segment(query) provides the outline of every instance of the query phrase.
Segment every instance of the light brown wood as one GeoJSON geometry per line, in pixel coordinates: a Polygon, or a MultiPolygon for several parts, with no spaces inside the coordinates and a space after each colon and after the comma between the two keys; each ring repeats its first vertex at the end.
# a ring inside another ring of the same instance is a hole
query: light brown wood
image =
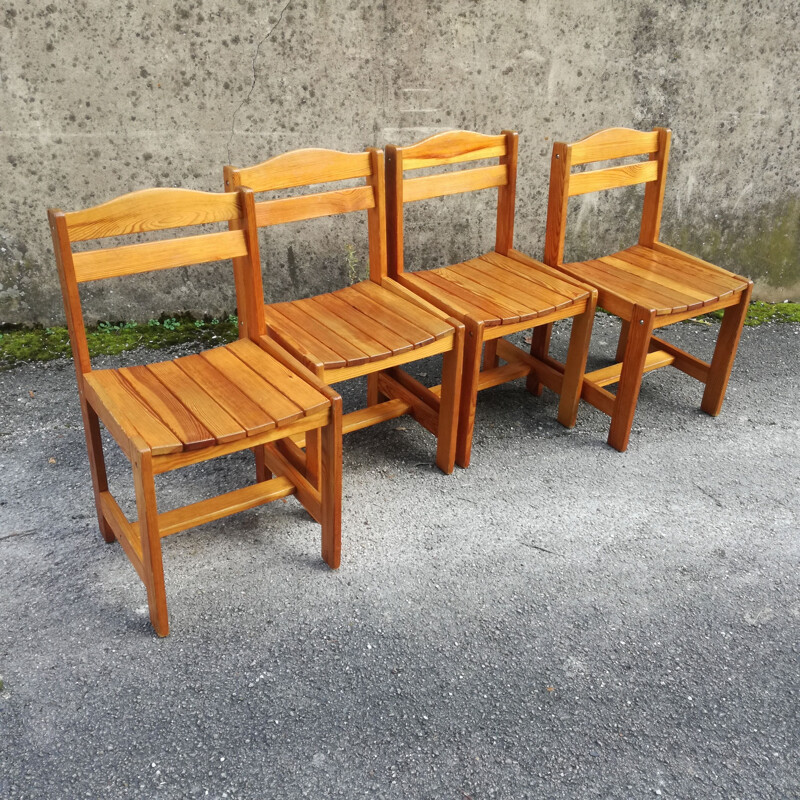
{"type": "Polygon", "coordinates": [[[506,155],[507,140],[505,133],[500,135],[489,135],[465,130],[453,130],[435,134],[414,144],[404,147],[404,169],[408,170],[489,158],[502,157],[506,155]]]}
{"type": "Polygon", "coordinates": [[[370,176],[371,168],[369,153],[347,153],[331,150],[307,148],[293,151],[279,155],[256,165],[244,168],[228,168],[225,178],[228,191],[242,186],[247,186],[257,193],[280,189],[298,187],[370,176]]]}
{"type": "Polygon", "coordinates": [[[646,185],[640,228],[639,244],[650,247],[657,241],[659,237],[668,162],[671,139],[671,132],[664,128],[657,128],[654,132],[657,136],[657,150],[650,153],[650,160],[657,164],[657,180],[646,185]]]}
{"type": "Polygon", "coordinates": [[[505,165],[477,168],[459,172],[451,172],[403,180],[403,202],[412,202],[460,193],[503,186],[507,183],[507,170],[505,165]]]}
{"type": "Polygon", "coordinates": [[[65,214],[68,238],[72,242],[145,232],[187,227],[208,223],[229,221],[240,215],[240,200],[238,194],[204,192],[173,188],[153,188],[130,193],[90,208],[65,214]]]}
{"type": "Polygon", "coordinates": [[[571,145],[571,164],[576,165],[599,161],[610,160],[653,153],[657,152],[659,145],[659,139],[658,130],[644,132],[623,128],[609,128],[594,133],[571,145]]]}
{"type": "Polygon", "coordinates": [[[256,204],[256,218],[258,226],[262,227],[369,209],[375,206],[374,192],[369,185],[350,189],[345,189],[296,197],[263,201],[256,204]]]}
{"type": "Polygon", "coordinates": [[[341,414],[341,398],[310,376],[273,342],[266,350],[257,344],[265,332],[255,207],[251,190],[243,188],[226,195],[176,190],[150,190],[121,197],[93,209],[67,214],[54,210],[48,211],[75,361],[99,526],[106,541],[118,540],[146,588],[152,626],[161,637],[169,632],[160,538],[294,493],[321,524],[324,560],[338,567],[341,527],[341,463],[341,414]],[[232,257],[241,324],[240,330],[248,339],[180,359],[119,369],[91,370],[77,282],[232,257]],[[154,475],[249,448],[256,452],[258,484],[159,514],[154,475]],[[129,522],[108,489],[99,424],[101,420],[130,460],[139,520],[129,522]],[[73,243],[93,238],[197,226],[207,222],[228,223],[228,232],[187,235],[172,239],[73,254],[73,243]],[[282,473],[283,461],[268,461],[263,448],[301,435],[315,454],[282,473]]]}
{"type": "Polygon", "coordinates": [[[638,184],[658,180],[658,163],[654,161],[645,161],[640,163],[583,172],[571,175],[568,192],[570,197],[582,194],[638,184]]]}
{"type": "MultiPolygon", "coordinates": [[[[620,362],[585,374],[585,378],[592,381],[593,384],[602,387],[619,382],[622,368],[622,363],[620,362]]],[[[662,367],[671,365],[675,359],[672,355],[663,350],[652,350],[647,354],[642,371],[646,373],[662,367]]]]}
{"type": "Polygon", "coordinates": [[[106,248],[77,253],[73,257],[78,282],[85,282],[214,261],[247,255],[247,247],[243,233],[238,231],[227,231],[179,239],[142,243],[114,248],[106,248]]]}

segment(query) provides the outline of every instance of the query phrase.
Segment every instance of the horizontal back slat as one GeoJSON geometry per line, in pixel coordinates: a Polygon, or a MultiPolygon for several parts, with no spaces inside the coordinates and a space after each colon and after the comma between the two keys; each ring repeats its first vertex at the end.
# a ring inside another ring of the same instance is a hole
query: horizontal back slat
{"type": "Polygon", "coordinates": [[[657,180],[658,174],[658,161],[646,161],[639,163],[572,174],[569,179],[568,190],[568,196],[573,196],[591,192],[648,182],[657,180]]]}
{"type": "Polygon", "coordinates": [[[239,198],[236,193],[214,193],[172,188],[157,188],[138,191],[121,196],[103,204],[64,215],[71,242],[174,228],[200,224],[228,221],[240,217],[239,198]]]}
{"type": "Polygon", "coordinates": [[[403,202],[410,202],[464,192],[501,186],[507,183],[507,167],[503,165],[492,166],[403,180],[403,202]]]}
{"type": "Polygon", "coordinates": [[[652,153],[658,151],[658,131],[643,132],[625,128],[612,128],[600,131],[570,145],[571,163],[577,165],[596,161],[609,160],[652,153]]]}
{"type": "Polygon", "coordinates": [[[403,169],[408,170],[502,156],[506,154],[506,137],[502,135],[489,135],[468,131],[448,131],[431,136],[413,145],[402,148],[403,169]]]}
{"type": "Polygon", "coordinates": [[[239,185],[248,187],[255,192],[261,192],[370,176],[371,172],[370,154],[366,152],[358,153],[346,153],[330,150],[308,148],[294,151],[280,155],[254,166],[234,170],[239,185]]]}
{"type": "Polygon", "coordinates": [[[297,197],[273,200],[256,203],[256,224],[261,227],[368,209],[375,207],[374,189],[370,185],[350,189],[338,190],[297,197]]]}
{"type": "Polygon", "coordinates": [[[101,249],[72,254],[76,278],[78,283],[114,277],[233,258],[247,255],[246,231],[236,230],[161,241],[142,243],[112,248],[101,249]]]}

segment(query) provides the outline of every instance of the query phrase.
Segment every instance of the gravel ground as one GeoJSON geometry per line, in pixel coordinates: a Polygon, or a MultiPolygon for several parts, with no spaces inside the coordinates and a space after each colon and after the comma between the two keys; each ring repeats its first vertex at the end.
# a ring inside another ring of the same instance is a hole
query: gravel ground
{"type": "MultiPolygon", "coordinates": [[[[767,325],[745,331],[723,414],[714,420],[699,412],[700,384],[670,369],[646,377],[628,453],[618,454],[605,444],[608,418],[584,404],[573,432],[557,425],[554,395],[532,398],[518,381],[480,394],[472,467],[445,477],[432,467],[433,439],[405,418],[350,435],[345,442],[342,568],[330,572],[319,559],[319,529],[292,498],[166,539],[164,556],[172,634],[160,641],[149,626],[144,589],[118,544],[105,545],[97,531],[72,366],[64,361],[1,372],[0,510],[0,797],[5,798],[477,798],[800,798],[799,650],[800,598],[798,570],[800,325],[767,325]]],[[[164,477],[161,487],[164,507],[196,498],[202,484],[233,487],[252,478],[250,457],[239,455],[164,477]]],[[[709,355],[718,327],[684,324],[670,329],[670,339],[702,356],[709,355]]],[[[132,492],[125,460],[109,447],[112,487],[130,506],[132,492]]],[[[616,323],[600,317],[592,350],[613,352],[616,323]]]]}

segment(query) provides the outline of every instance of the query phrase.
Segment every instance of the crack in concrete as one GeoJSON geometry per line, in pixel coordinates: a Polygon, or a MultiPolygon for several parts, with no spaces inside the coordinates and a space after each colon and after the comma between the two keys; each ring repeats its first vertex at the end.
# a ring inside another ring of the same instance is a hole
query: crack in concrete
{"type": "Polygon", "coordinates": [[[0,542],[13,538],[20,537],[29,536],[38,533],[38,531],[34,529],[19,531],[0,536],[0,542]]]}
{"type": "Polygon", "coordinates": [[[227,164],[231,163],[230,147],[235,133],[235,127],[236,117],[238,113],[249,100],[254,90],[257,80],[257,62],[262,45],[266,42],[277,28],[281,22],[285,13],[294,0],[287,0],[280,12],[278,19],[275,23],[258,43],[252,60],[253,70],[253,75],[251,85],[247,94],[233,113],[230,134],[226,147],[227,155],[227,164]]]}

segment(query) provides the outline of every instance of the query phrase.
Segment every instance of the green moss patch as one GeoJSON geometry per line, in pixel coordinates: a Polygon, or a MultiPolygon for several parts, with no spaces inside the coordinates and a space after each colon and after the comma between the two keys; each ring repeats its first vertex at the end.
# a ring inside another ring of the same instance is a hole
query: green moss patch
{"type": "MultiPolygon", "coordinates": [[[[102,322],[86,331],[90,355],[112,355],[142,347],[158,349],[183,343],[193,342],[203,347],[210,347],[233,341],[237,336],[238,318],[232,314],[224,319],[211,318],[197,319],[189,316],[153,318],[147,323],[121,322],[102,322]]],[[[68,333],[66,327],[28,328],[6,326],[0,329],[0,364],[7,367],[22,362],[47,361],[63,357],[72,357],[68,333]]]]}

